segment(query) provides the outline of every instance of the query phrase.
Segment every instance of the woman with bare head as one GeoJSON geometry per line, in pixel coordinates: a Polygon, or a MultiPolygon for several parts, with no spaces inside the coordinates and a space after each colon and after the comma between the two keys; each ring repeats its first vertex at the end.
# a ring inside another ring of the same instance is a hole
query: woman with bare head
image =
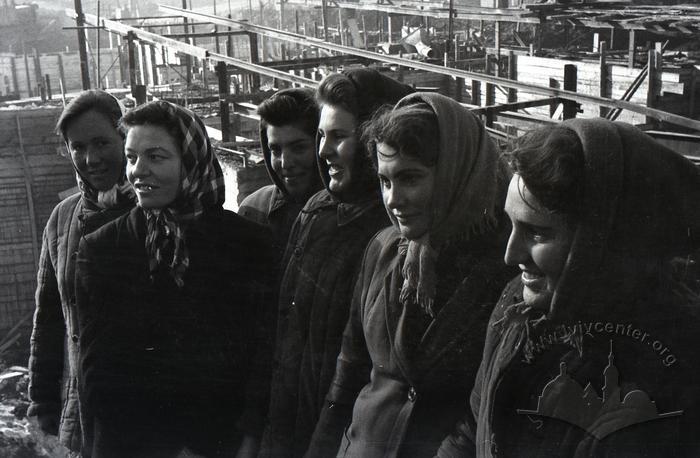
{"type": "Polygon", "coordinates": [[[360,126],[384,103],[394,103],[413,89],[372,69],[361,68],[327,76],[317,88],[317,99],[321,108],[317,139],[317,164],[325,188],[311,197],[295,222],[287,245],[280,291],[276,346],[268,425],[262,443],[261,456],[302,456],[305,452],[322,408],[334,371],[343,331],[348,315],[349,303],[363,251],[371,236],[388,223],[378,192],[377,180],[360,138],[360,126]]]}
{"type": "Polygon", "coordinates": [[[57,123],[56,129],[64,141],[75,172],[79,191],[60,202],[53,211],[44,230],[40,263],[37,278],[36,307],[31,343],[29,395],[31,399],[28,415],[36,418],[44,433],[58,435],[61,444],[73,452],[79,452],[81,445],[81,431],[78,407],[77,381],[78,357],[77,319],[75,305],[75,256],[81,236],[129,211],[135,205],[133,192],[125,177],[124,138],[118,127],[123,109],[116,98],[101,90],[83,91],[66,106],[57,123]]]}

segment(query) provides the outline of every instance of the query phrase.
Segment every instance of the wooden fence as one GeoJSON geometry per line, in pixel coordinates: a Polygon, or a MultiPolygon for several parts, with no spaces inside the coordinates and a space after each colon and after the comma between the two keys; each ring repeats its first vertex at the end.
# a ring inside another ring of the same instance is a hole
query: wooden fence
{"type": "Polygon", "coordinates": [[[42,231],[54,206],[59,202],[59,193],[75,186],[74,172],[68,159],[60,154],[62,146],[53,131],[60,109],[43,109],[7,110],[0,111],[0,331],[7,330],[33,310],[37,265],[40,252],[42,231]]]}

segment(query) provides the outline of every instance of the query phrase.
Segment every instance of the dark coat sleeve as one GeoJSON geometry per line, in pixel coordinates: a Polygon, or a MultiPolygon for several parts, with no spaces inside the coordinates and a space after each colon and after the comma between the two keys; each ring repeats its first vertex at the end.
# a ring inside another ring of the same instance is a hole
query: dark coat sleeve
{"type": "Polygon", "coordinates": [[[485,367],[489,362],[494,349],[498,342],[497,338],[491,330],[493,323],[502,319],[506,305],[512,302],[513,298],[520,289],[519,282],[515,278],[507,284],[502,293],[499,302],[494,308],[489,321],[482,358],[469,399],[470,409],[469,413],[456,424],[455,429],[442,443],[437,453],[437,457],[441,458],[464,457],[476,457],[476,449],[475,445],[477,426],[481,402],[481,395],[485,381],[485,367]]]}
{"type": "Polygon", "coordinates": [[[259,438],[263,432],[269,401],[270,385],[274,344],[274,335],[276,327],[276,316],[277,292],[275,287],[279,274],[276,261],[277,255],[272,245],[272,235],[269,228],[250,223],[250,232],[253,236],[249,242],[258,249],[254,250],[254,261],[248,266],[252,269],[251,276],[255,279],[249,283],[248,300],[252,326],[251,333],[254,351],[250,355],[248,363],[250,374],[246,387],[246,404],[237,425],[241,433],[259,438]]]}
{"type": "Polygon", "coordinates": [[[363,325],[363,306],[367,295],[369,280],[371,282],[375,255],[378,243],[374,239],[368,247],[364,257],[360,274],[356,283],[352,299],[349,318],[343,336],[341,351],[337,360],[335,375],[327,396],[327,402],[322,411],[311,440],[306,456],[311,457],[320,457],[335,456],[339,448],[343,433],[351,421],[353,408],[355,400],[362,388],[368,383],[372,367],[372,362],[366,346],[363,325]]]}
{"type": "Polygon", "coordinates": [[[56,275],[51,258],[50,240],[49,233],[54,232],[57,221],[57,216],[55,212],[50,219],[44,232],[37,279],[36,304],[33,329],[30,344],[30,358],[29,362],[30,374],[29,395],[31,400],[28,415],[49,415],[55,418],[56,426],[59,422],[61,411],[61,386],[64,361],[64,347],[65,325],[63,317],[62,305],[58,287],[56,275]]]}

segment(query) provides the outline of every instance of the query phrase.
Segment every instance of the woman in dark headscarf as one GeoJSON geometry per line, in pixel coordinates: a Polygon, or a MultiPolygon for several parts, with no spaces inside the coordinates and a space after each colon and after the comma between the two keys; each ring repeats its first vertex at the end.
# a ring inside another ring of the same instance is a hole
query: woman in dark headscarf
{"type": "Polygon", "coordinates": [[[378,192],[376,176],[360,141],[359,128],[377,108],[386,103],[394,103],[413,89],[371,69],[357,69],[329,76],[321,82],[316,94],[321,107],[319,130],[318,163],[325,189],[310,198],[292,228],[283,264],[285,271],[281,282],[274,370],[272,376],[269,422],[262,444],[261,456],[301,456],[305,452],[324,403],[326,394],[333,375],[343,330],[348,317],[349,303],[363,251],[370,238],[388,223],[378,192]]]}
{"type": "Polygon", "coordinates": [[[79,418],[77,384],[78,355],[77,320],[75,304],[75,256],[81,236],[126,213],[134,206],[135,195],[125,177],[124,138],[118,127],[123,109],[116,98],[101,90],[83,91],[67,105],[58,120],[56,129],[63,139],[76,175],[79,191],[63,200],[54,208],[44,230],[41,256],[37,278],[36,305],[31,343],[29,396],[32,400],[27,415],[36,417],[41,428],[46,433],[58,435],[61,444],[73,452],[79,452],[81,445],[81,431],[79,418]]]}
{"type": "Polygon", "coordinates": [[[505,206],[514,226],[505,256],[506,263],[519,266],[523,273],[507,286],[491,318],[480,370],[470,399],[476,424],[470,418],[460,426],[461,436],[450,437],[443,445],[440,456],[519,457],[564,456],[570,457],[669,456],[700,456],[700,381],[698,298],[688,287],[677,262],[696,250],[700,241],[700,171],[688,160],[657,143],[632,126],[600,120],[573,120],[529,134],[513,154],[514,172],[505,206]]]}
{"type": "Polygon", "coordinates": [[[242,435],[236,433],[236,423],[255,428],[252,416],[243,416],[245,391],[255,348],[256,315],[262,308],[271,266],[270,237],[264,228],[223,209],[224,179],[201,120],[190,111],[166,102],[152,102],[128,112],[121,121],[126,133],[127,176],[136,193],[139,205],[127,214],[81,240],[77,271],[77,296],[80,330],[80,402],[85,434],[84,455],[96,457],[175,457],[185,449],[204,456],[232,456],[242,435]]]}
{"type": "Polygon", "coordinates": [[[501,209],[509,174],[480,120],[456,102],[438,94],[417,93],[403,98],[394,109],[375,120],[365,136],[377,167],[384,203],[393,225],[378,233],[368,245],[352,301],[351,312],[326,405],[312,440],[310,456],[395,457],[432,457],[457,420],[467,412],[459,401],[476,374],[488,317],[503,285],[513,273],[500,260],[510,227],[501,209]]]}

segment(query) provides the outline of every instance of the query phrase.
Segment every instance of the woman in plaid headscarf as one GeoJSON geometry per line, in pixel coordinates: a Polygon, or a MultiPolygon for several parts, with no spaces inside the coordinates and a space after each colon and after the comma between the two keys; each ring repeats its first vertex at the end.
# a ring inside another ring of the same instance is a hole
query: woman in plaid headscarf
{"type": "Polygon", "coordinates": [[[267,295],[272,258],[267,230],[223,209],[224,179],[201,120],[187,109],[159,100],[139,107],[126,114],[121,122],[126,134],[127,178],[135,190],[139,205],[133,211],[81,240],[77,271],[77,296],[80,326],[80,390],[82,419],[85,425],[84,456],[175,456],[185,450],[206,456],[230,456],[238,446],[237,424],[252,426],[260,415],[244,406],[244,391],[249,382],[258,314],[267,295]]]}

